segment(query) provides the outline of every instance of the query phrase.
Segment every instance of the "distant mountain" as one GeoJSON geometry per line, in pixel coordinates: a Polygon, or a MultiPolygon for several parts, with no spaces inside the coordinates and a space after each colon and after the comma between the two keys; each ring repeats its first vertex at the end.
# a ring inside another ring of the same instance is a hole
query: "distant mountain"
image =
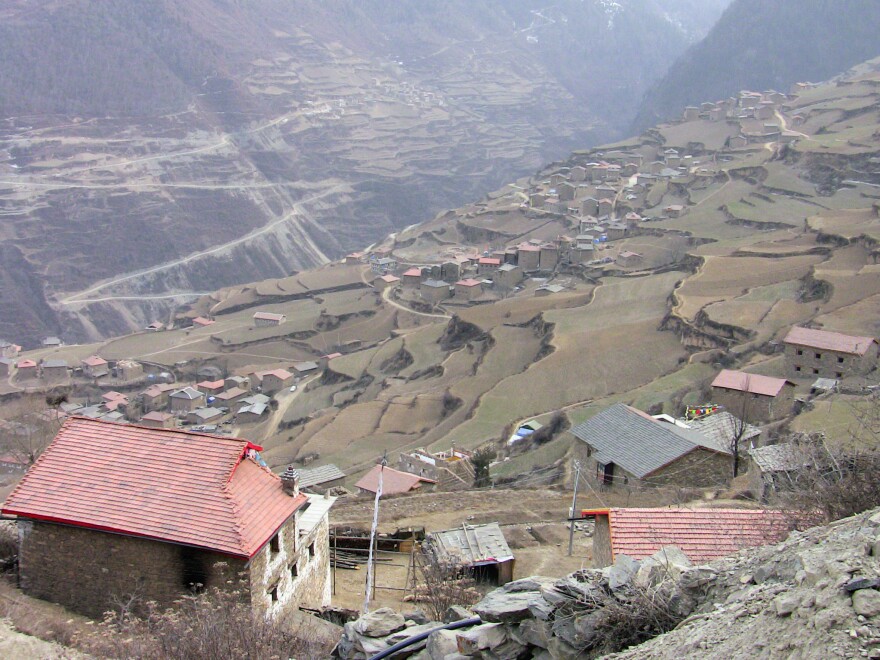
{"type": "Polygon", "coordinates": [[[74,341],[128,331],[166,314],[187,295],[241,282],[281,276],[325,262],[492,190],[576,149],[622,137],[645,90],[678,55],[707,32],[730,0],[563,0],[547,5],[528,0],[207,0],[5,0],[0,3],[0,243],[0,271],[15,272],[0,283],[0,336],[31,346],[44,334],[74,341]]]}
{"type": "Polygon", "coordinates": [[[640,131],[660,121],[677,118],[685,106],[726,97],[742,89],[766,90],[772,88],[785,92],[793,82],[825,80],[857,64],[880,54],[880,2],[873,0],[734,0],[705,38],[687,50],[670,68],[666,75],[646,93],[633,125],[634,132],[640,131]]]}

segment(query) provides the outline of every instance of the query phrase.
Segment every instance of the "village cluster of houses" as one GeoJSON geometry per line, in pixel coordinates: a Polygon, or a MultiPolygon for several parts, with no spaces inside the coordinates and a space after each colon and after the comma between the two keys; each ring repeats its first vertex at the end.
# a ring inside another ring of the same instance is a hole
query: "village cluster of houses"
{"type": "Polygon", "coordinates": [[[783,446],[766,444],[763,426],[791,417],[798,385],[809,385],[812,392],[834,391],[842,379],[864,375],[877,366],[878,342],[874,339],[794,326],[783,340],[786,377],[780,378],[732,370],[722,370],[711,383],[712,404],[692,418],[676,419],[666,415],[651,415],[623,404],[613,405],[571,430],[576,439],[575,455],[588,479],[600,486],[609,487],[669,486],[701,488],[725,486],[730,480],[734,452],[738,452],[747,468],[753,493],[765,499],[780,482],[778,472],[793,469],[792,463],[781,459],[793,453],[783,446]]]}
{"type": "MultiPolygon", "coordinates": [[[[698,106],[689,106],[684,110],[683,121],[692,121],[702,119],[715,122],[724,121],[738,123],[740,132],[729,140],[730,148],[743,148],[750,144],[771,142],[790,143],[801,137],[800,133],[787,129],[777,116],[781,107],[790,98],[786,94],[773,90],[758,92],[743,90],[735,96],[715,102],[706,102],[698,106]]],[[[796,83],[791,90],[793,95],[809,87],[809,83],[796,83]]],[[[796,127],[804,123],[803,115],[794,115],[791,119],[791,125],[796,127]]]]}

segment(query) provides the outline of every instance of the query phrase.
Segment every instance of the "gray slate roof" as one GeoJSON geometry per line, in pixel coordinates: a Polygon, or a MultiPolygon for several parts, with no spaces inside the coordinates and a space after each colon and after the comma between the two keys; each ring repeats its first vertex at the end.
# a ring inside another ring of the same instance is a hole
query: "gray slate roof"
{"type": "Polygon", "coordinates": [[[319,467],[308,469],[297,469],[300,476],[300,487],[304,488],[321,484],[338,479],[343,479],[346,475],[335,464],[328,464],[319,467]]]}
{"type": "Polygon", "coordinates": [[[698,432],[655,420],[648,415],[623,404],[615,404],[571,430],[574,435],[592,447],[599,462],[615,464],[638,478],[642,478],[689,453],[698,447],[729,454],[708,440],[698,432]]]}
{"type": "Polygon", "coordinates": [[[793,471],[801,468],[804,464],[804,457],[800,455],[791,445],[785,444],[776,444],[750,450],[749,454],[761,471],[765,473],[793,471]]]}
{"type": "Polygon", "coordinates": [[[493,564],[506,561],[515,558],[505,538],[501,529],[497,523],[488,523],[481,525],[465,525],[461,528],[437,532],[429,534],[426,543],[437,558],[459,562],[468,565],[493,564]]]}
{"type": "MultiPolygon", "coordinates": [[[[728,451],[732,440],[735,436],[741,422],[737,417],[725,411],[721,411],[695,420],[688,420],[685,424],[703,434],[708,442],[713,444],[720,451],[728,451]]],[[[747,423],[741,439],[740,452],[748,446],[748,441],[761,434],[761,429],[747,423]]]]}

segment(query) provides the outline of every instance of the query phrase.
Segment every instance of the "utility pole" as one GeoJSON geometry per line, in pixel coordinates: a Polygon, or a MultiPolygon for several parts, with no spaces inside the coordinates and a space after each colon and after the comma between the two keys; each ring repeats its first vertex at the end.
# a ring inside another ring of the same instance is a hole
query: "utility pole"
{"type": "Polygon", "coordinates": [[[581,466],[578,460],[574,462],[575,471],[573,493],[572,505],[569,517],[570,531],[569,537],[568,556],[572,556],[573,550],[574,522],[577,509],[577,499],[580,470],[581,466]]]}
{"type": "Polygon", "coordinates": [[[383,454],[378,479],[377,489],[374,504],[374,508],[370,539],[367,569],[364,608],[364,614],[369,613],[369,606],[371,598],[375,596],[374,553],[378,523],[379,509],[379,503],[382,492],[383,482],[383,475],[384,469],[387,464],[387,455],[383,454]]]}

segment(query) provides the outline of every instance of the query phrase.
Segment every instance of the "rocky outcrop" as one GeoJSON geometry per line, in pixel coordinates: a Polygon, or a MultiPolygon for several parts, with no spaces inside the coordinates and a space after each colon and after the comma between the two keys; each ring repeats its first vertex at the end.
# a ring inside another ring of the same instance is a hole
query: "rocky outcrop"
{"type": "Polygon", "coordinates": [[[367,658],[406,638],[431,631],[422,641],[389,657],[440,660],[467,658],[590,658],[631,646],[612,657],[629,659],[694,657],[707,658],[809,658],[854,657],[880,658],[880,508],[870,512],[803,532],[794,532],[780,544],[754,549],[702,566],[693,566],[678,548],[668,547],[640,562],[622,555],[606,569],[580,571],[563,578],[531,577],[515,581],[489,593],[469,611],[457,608],[446,618],[451,621],[474,616],[481,620],[454,630],[439,629],[443,624],[379,610],[347,625],[334,657],[348,659],[367,658]]]}

